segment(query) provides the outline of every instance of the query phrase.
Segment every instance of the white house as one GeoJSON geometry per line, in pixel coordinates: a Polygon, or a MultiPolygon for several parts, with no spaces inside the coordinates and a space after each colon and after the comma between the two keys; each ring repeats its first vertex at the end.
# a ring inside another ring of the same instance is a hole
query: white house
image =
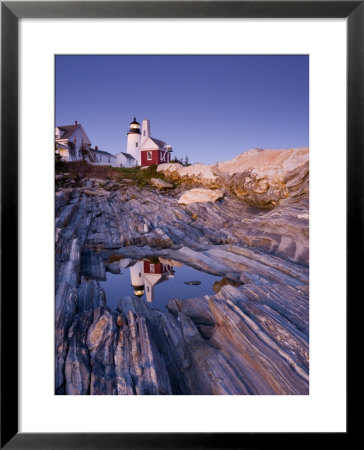
{"type": "Polygon", "coordinates": [[[81,124],[78,124],[76,120],[74,125],[57,126],[55,130],[55,137],[56,151],[63,157],[61,158],[67,161],[72,161],[84,159],[94,162],[94,156],[91,149],[91,142],[81,124]]]}
{"type": "Polygon", "coordinates": [[[115,155],[115,167],[134,167],[138,165],[138,162],[131,154],[123,152],[120,152],[115,155]]]}
{"type": "Polygon", "coordinates": [[[95,158],[93,162],[92,160],[92,164],[99,165],[108,165],[115,166],[116,164],[116,156],[108,152],[101,150],[98,149],[98,146],[95,146],[95,148],[91,149],[95,156],[95,158]]]}

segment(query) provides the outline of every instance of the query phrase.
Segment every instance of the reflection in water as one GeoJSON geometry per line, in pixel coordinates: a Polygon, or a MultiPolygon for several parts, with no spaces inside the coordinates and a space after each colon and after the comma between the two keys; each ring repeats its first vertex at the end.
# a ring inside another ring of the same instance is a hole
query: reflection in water
{"type": "Polygon", "coordinates": [[[105,292],[107,300],[107,304],[113,311],[117,308],[120,298],[134,295],[150,303],[153,303],[152,307],[161,310],[166,310],[166,306],[171,299],[177,298],[181,300],[215,294],[212,286],[222,278],[199,271],[174,260],[159,258],[149,258],[133,263],[127,260],[120,260],[120,264],[121,274],[106,272],[106,281],[100,281],[100,285],[105,292]],[[198,280],[200,284],[197,285],[188,283],[191,280],[198,280]]]}
{"type": "Polygon", "coordinates": [[[130,268],[131,283],[134,289],[134,294],[139,297],[142,297],[146,293],[146,299],[149,303],[153,302],[154,292],[154,287],[160,283],[174,277],[175,272],[172,265],[160,262],[161,261],[155,262],[145,259],[143,261],[139,261],[130,268]]]}

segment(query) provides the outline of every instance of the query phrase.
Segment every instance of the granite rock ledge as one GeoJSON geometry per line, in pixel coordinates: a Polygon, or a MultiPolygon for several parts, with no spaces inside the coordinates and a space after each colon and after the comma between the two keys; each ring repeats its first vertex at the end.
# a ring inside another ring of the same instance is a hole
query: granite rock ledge
{"type": "MultiPolygon", "coordinates": [[[[56,286],[55,345],[56,365],[55,388],[57,394],[106,395],[287,394],[309,394],[309,385],[308,230],[308,151],[300,149],[266,167],[261,163],[261,169],[248,169],[248,163],[241,163],[237,178],[228,185],[223,174],[229,173],[229,165],[220,163],[211,168],[214,178],[207,174],[225,193],[221,201],[179,205],[178,200],[185,191],[185,185],[163,191],[150,185],[141,189],[130,183],[102,182],[90,179],[66,188],[64,180],[56,182],[56,286]],[[99,281],[105,278],[105,267],[111,257],[134,261],[153,256],[176,261],[235,282],[232,286],[224,283],[217,294],[181,301],[177,292],[172,292],[166,313],[151,308],[137,297],[120,298],[117,310],[111,312],[99,281]],[[239,193],[239,188],[248,184],[252,186],[247,195],[239,193]],[[269,181],[268,191],[264,183],[263,172],[269,181]],[[257,208],[257,198],[264,208],[257,208]],[[283,186],[276,191],[275,182],[283,186]]],[[[261,152],[255,150],[247,158],[258,158],[261,152]]]]}

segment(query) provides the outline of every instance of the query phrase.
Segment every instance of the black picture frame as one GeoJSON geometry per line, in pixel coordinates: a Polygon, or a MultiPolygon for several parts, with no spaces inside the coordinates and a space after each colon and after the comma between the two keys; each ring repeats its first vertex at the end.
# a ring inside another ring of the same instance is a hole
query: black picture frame
{"type": "MultiPolygon", "coordinates": [[[[362,276],[363,265],[355,255],[363,248],[363,202],[364,92],[364,1],[236,1],[102,1],[84,2],[10,1],[1,2],[1,153],[1,375],[1,448],[12,449],[127,449],[151,448],[155,449],[214,448],[270,448],[278,436],[282,448],[292,441],[292,434],[268,433],[67,433],[60,434],[40,433],[18,433],[18,303],[18,274],[16,269],[18,265],[18,106],[18,22],[20,18],[131,18],[135,17],[158,18],[347,18],[347,190],[347,301],[357,288],[362,276]]],[[[298,436],[295,432],[294,437],[302,445],[312,436],[309,432],[298,436]]],[[[316,445],[323,439],[327,446],[327,437],[323,432],[314,435],[316,445]]],[[[335,435],[336,442],[348,437],[347,432],[335,435]]]]}

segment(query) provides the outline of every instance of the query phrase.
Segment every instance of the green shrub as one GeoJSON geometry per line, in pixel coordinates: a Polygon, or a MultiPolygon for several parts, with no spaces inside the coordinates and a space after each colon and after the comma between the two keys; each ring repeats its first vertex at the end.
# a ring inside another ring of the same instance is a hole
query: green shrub
{"type": "Polygon", "coordinates": [[[63,162],[61,155],[57,153],[55,153],[55,172],[58,173],[62,173],[66,171],[66,164],[64,160],[63,162]]]}

